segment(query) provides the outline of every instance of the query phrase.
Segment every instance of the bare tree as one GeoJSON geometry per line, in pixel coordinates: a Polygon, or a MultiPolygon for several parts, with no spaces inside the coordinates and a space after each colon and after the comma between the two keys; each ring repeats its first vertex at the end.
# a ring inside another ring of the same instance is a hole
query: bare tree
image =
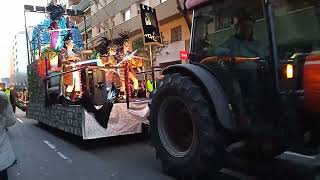
{"type": "MultiPolygon", "coordinates": [[[[132,46],[134,50],[138,50],[137,55],[142,57],[149,58],[150,58],[150,51],[149,46],[145,46],[144,43],[143,36],[137,38],[132,41],[132,46]]],[[[168,48],[169,43],[162,35],[162,45],[156,46],[152,46],[153,58],[153,63],[155,63],[157,59],[157,57],[163,55],[161,54],[166,53],[166,48],[168,48]]],[[[151,61],[149,60],[145,60],[145,67],[147,68],[151,68],[151,61]]]]}
{"type": "Polygon", "coordinates": [[[192,22],[189,16],[190,14],[186,6],[186,0],[183,0],[182,3],[183,1],[183,5],[181,5],[181,1],[182,0],[176,0],[177,4],[177,8],[185,20],[187,24],[189,30],[191,33],[192,22]]]}

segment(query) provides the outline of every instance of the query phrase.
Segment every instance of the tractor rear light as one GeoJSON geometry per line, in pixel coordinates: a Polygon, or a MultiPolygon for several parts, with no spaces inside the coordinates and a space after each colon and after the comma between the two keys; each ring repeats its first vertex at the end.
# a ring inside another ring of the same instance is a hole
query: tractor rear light
{"type": "Polygon", "coordinates": [[[286,75],[287,79],[289,79],[293,78],[294,74],[293,69],[293,65],[291,64],[287,64],[286,69],[286,75]]]}

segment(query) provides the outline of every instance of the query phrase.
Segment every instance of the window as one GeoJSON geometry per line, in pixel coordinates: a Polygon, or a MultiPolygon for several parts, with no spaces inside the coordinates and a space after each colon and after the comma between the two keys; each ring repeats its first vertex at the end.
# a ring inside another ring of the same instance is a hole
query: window
{"type": "Polygon", "coordinates": [[[92,30],[91,30],[89,31],[88,31],[87,35],[89,40],[92,36],[92,30]]]}
{"type": "MultiPolygon", "coordinates": [[[[239,0],[234,6],[232,10],[222,2],[215,3],[211,6],[207,6],[196,12],[195,21],[195,29],[194,38],[191,51],[200,56],[202,56],[196,59],[202,59],[209,56],[223,56],[228,55],[228,56],[251,57],[258,57],[265,59],[269,57],[268,50],[265,48],[268,47],[268,40],[266,24],[263,18],[263,7],[259,0],[250,0],[250,4],[245,0],[239,0]],[[236,44],[238,39],[244,38],[250,40],[249,45],[245,47],[250,47],[250,50],[245,49],[243,45],[238,47],[236,44]],[[242,19],[241,24],[239,21],[241,17],[242,19]]],[[[234,1],[228,0],[230,3],[234,1]]]]}
{"type": "Polygon", "coordinates": [[[168,0],[160,0],[160,3],[163,3],[167,1],[168,0]]]}
{"type": "Polygon", "coordinates": [[[115,17],[112,17],[111,20],[111,27],[114,27],[116,23],[115,22],[115,17]]]}
{"type": "Polygon", "coordinates": [[[180,26],[176,27],[171,29],[171,42],[175,42],[183,40],[182,39],[182,27],[180,26]]]}
{"type": "MultiPolygon", "coordinates": [[[[260,111],[264,111],[264,106],[254,106],[251,102],[265,101],[272,102],[274,96],[268,93],[272,91],[260,87],[271,87],[269,84],[273,83],[274,79],[270,78],[273,72],[271,65],[268,73],[269,77],[265,79],[259,73],[257,62],[249,60],[244,63],[241,62],[230,65],[230,60],[236,62],[235,57],[266,60],[264,62],[272,62],[268,49],[268,33],[266,23],[263,19],[264,12],[262,0],[225,0],[223,1],[214,1],[209,5],[195,11],[194,22],[194,26],[195,30],[193,35],[191,51],[194,55],[189,58],[194,62],[198,62],[208,57],[212,57],[202,62],[209,68],[222,70],[227,73],[220,77],[225,81],[222,84],[229,96],[232,97],[235,92],[240,92],[237,96],[244,101],[238,104],[239,101],[231,98],[231,105],[238,108],[234,112],[238,114],[244,113],[250,117],[255,117],[260,111]],[[237,90],[227,84],[238,83],[237,90]],[[232,77],[229,79],[224,79],[226,75],[232,77]]],[[[264,117],[264,114],[259,115],[264,117]]],[[[273,117],[270,112],[271,117],[273,117]]]]}
{"type": "Polygon", "coordinates": [[[271,0],[273,6],[277,8],[277,11],[282,10],[280,11],[285,11],[289,12],[297,10],[301,10],[301,9],[309,7],[313,5],[314,5],[314,1],[313,3],[312,0],[294,0],[290,1],[278,0],[271,0]]]}
{"type": "Polygon", "coordinates": [[[99,3],[96,1],[94,1],[95,10],[97,11],[99,8],[99,3]]]}
{"type": "Polygon", "coordinates": [[[302,2],[298,0],[287,1],[285,0],[278,0],[273,2],[275,18],[275,25],[276,35],[278,46],[278,55],[281,60],[285,60],[291,57],[297,53],[315,53],[319,54],[320,46],[320,37],[319,33],[320,29],[319,12],[319,6],[314,5],[311,0],[306,0],[302,2]]]}
{"type": "Polygon", "coordinates": [[[216,17],[215,24],[216,29],[215,30],[217,31],[225,29],[230,28],[232,24],[232,20],[233,20],[232,18],[224,17],[223,17],[219,16],[221,17],[216,17]]]}
{"type": "Polygon", "coordinates": [[[85,13],[85,17],[88,18],[91,16],[91,9],[88,9],[88,10],[83,13],[85,13]]]}
{"type": "Polygon", "coordinates": [[[129,9],[123,12],[123,21],[128,21],[131,17],[131,10],[129,9]]]}

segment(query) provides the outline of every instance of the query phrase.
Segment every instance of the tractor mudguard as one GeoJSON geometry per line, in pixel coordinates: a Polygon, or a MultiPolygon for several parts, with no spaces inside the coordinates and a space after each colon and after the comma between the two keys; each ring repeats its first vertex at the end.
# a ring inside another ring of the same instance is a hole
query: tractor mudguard
{"type": "Polygon", "coordinates": [[[227,130],[232,132],[236,131],[236,123],[232,116],[232,112],[231,112],[227,96],[223,88],[220,83],[216,78],[214,74],[204,67],[199,64],[181,64],[177,65],[174,65],[167,68],[162,71],[162,75],[177,73],[179,73],[186,76],[190,76],[191,78],[196,80],[196,83],[205,89],[216,113],[216,115],[221,126],[227,130]]]}

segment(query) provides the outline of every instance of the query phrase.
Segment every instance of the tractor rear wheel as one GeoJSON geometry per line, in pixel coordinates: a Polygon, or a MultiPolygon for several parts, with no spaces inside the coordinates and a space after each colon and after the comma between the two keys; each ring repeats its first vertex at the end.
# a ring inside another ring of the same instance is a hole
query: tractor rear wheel
{"type": "Polygon", "coordinates": [[[212,175],[210,172],[216,172],[222,168],[224,164],[225,152],[225,148],[227,144],[226,138],[219,128],[219,124],[215,116],[213,105],[208,100],[205,92],[188,77],[177,74],[168,74],[163,80],[158,83],[158,88],[154,95],[150,108],[150,130],[151,140],[158,156],[162,162],[163,170],[170,175],[179,178],[203,179],[212,175]]]}

